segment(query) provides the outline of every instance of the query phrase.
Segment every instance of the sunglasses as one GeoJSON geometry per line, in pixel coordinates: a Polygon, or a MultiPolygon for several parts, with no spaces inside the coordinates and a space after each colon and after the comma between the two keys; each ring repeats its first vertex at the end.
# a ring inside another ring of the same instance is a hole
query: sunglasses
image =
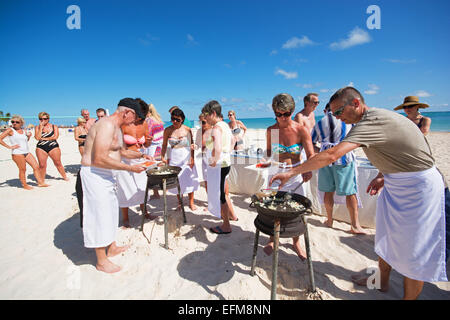
{"type": "Polygon", "coordinates": [[[285,113],[275,112],[275,116],[279,118],[280,117],[290,117],[292,115],[292,111],[290,111],[285,113]]]}
{"type": "Polygon", "coordinates": [[[202,125],[205,125],[207,122],[206,121],[202,121],[202,125]]]}
{"type": "Polygon", "coordinates": [[[320,101],[316,101],[312,102],[312,103],[316,105],[320,104],[320,101]]]}
{"type": "Polygon", "coordinates": [[[343,106],[339,108],[334,112],[332,112],[333,116],[337,117],[341,115],[342,115],[343,111],[344,113],[344,108],[348,105],[343,105],[343,106]]]}
{"type": "Polygon", "coordinates": [[[182,119],[173,117],[171,117],[171,121],[174,122],[172,121],[178,122],[182,122],[182,119]]]}
{"type": "Polygon", "coordinates": [[[228,117],[234,116],[234,114],[228,114],[228,117]]]}
{"type": "Polygon", "coordinates": [[[40,121],[47,120],[49,120],[49,118],[39,118],[40,121]]]}
{"type": "Polygon", "coordinates": [[[19,124],[22,122],[18,121],[11,121],[12,124],[19,124]]]}
{"type": "Polygon", "coordinates": [[[417,105],[409,105],[411,106],[406,106],[402,108],[404,109],[409,109],[414,107],[417,105]]]}

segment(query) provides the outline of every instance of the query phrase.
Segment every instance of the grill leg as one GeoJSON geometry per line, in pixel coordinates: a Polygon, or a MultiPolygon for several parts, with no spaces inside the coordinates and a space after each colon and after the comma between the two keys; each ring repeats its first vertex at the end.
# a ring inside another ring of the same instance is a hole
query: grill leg
{"type": "Polygon", "coordinates": [[[165,242],[165,246],[164,244],[165,249],[169,249],[168,242],[168,219],[167,208],[166,189],[166,179],[163,179],[163,189],[164,207],[164,228],[165,242]]]}
{"type": "Polygon", "coordinates": [[[141,231],[142,233],[144,229],[145,216],[147,215],[147,204],[149,188],[148,181],[147,184],[145,193],[144,204],[144,209],[142,213],[141,231]]]}
{"type": "Polygon", "coordinates": [[[177,187],[180,200],[180,204],[182,213],[183,215],[183,220],[185,224],[187,222],[184,208],[183,201],[183,195],[181,193],[181,189],[178,179],[177,180],[177,187]]]}
{"type": "Polygon", "coordinates": [[[272,300],[276,300],[277,276],[278,268],[278,249],[279,245],[280,227],[280,221],[278,218],[274,223],[274,249],[273,256],[272,277],[271,299],[272,300]]]}
{"type": "Polygon", "coordinates": [[[311,292],[316,292],[316,290],[314,276],[312,261],[310,247],[309,236],[307,222],[304,215],[302,215],[302,220],[305,226],[305,232],[304,236],[305,240],[305,244],[307,255],[307,260],[309,272],[310,282],[310,288],[311,292]]]}
{"type": "Polygon", "coordinates": [[[256,229],[254,244],[252,260],[251,267],[250,275],[253,276],[255,275],[255,269],[257,253],[259,238],[259,229],[256,229]]]}

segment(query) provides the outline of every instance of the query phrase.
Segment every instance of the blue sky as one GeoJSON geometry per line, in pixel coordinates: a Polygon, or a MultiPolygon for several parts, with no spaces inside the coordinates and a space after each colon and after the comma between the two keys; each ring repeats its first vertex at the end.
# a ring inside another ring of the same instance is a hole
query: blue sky
{"type": "Polygon", "coordinates": [[[168,108],[179,105],[190,119],[196,119],[204,103],[212,99],[218,100],[226,111],[234,108],[239,118],[272,117],[270,104],[275,94],[288,92],[297,100],[296,112],[303,108],[302,97],[309,92],[319,92],[321,102],[320,111],[335,90],[350,84],[362,92],[368,105],[374,107],[392,108],[400,104],[406,95],[420,95],[420,100],[432,106],[426,111],[450,111],[450,44],[448,35],[450,28],[450,1],[367,1],[359,0],[325,1],[212,0],[206,1],[113,1],[99,0],[79,1],[49,0],[37,1],[1,0],[0,5],[0,110],[26,116],[35,116],[41,111],[48,111],[52,116],[79,115],[80,108],[87,108],[93,113],[98,106],[114,110],[121,97],[139,97],[154,104],[165,120],[169,119],[168,108]],[[81,12],[81,29],[69,30],[66,25],[68,5],[78,5],[81,12]],[[365,11],[371,5],[378,5],[381,12],[381,29],[367,29],[366,21],[371,15],[365,11]]]}

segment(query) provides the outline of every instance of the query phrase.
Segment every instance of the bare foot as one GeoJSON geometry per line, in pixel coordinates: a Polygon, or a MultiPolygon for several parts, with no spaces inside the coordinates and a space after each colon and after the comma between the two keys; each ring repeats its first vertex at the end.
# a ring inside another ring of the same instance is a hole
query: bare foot
{"type": "Polygon", "coordinates": [[[159,217],[151,214],[146,213],[148,214],[145,214],[145,218],[151,220],[153,220],[159,217]]]}
{"type": "Polygon", "coordinates": [[[189,208],[193,211],[197,210],[197,206],[195,204],[191,204],[190,203],[189,208]]]}
{"type": "Polygon", "coordinates": [[[273,247],[274,243],[273,242],[269,242],[263,249],[263,251],[264,251],[266,255],[270,256],[273,252],[273,247]]]}
{"type": "Polygon", "coordinates": [[[108,257],[113,257],[121,253],[127,251],[125,250],[129,249],[130,245],[125,245],[127,246],[111,246],[108,251],[107,256],[108,257]]]}
{"type": "Polygon", "coordinates": [[[208,210],[208,207],[206,207],[202,210],[205,212],[209,211],[208,210]]]}
{"type": "Polygon", "coordinates": [[[37,187],[48,187],[51,186],[45,183],[42,183],[37,185],[39,186],[37,187]]]}
{"type": "Polygon", "coordinates": [[[23,188],[27,190],[31,190],[34,188],[27,184],[22,186],[24,187],[23,188]]]}
{"type": "Polygon", "coordinates": [[[332,228],[333,224],[333,220],[331,220],[331,221],[327,219],[324,224],[330,228],[332,228]]]}
{"type": "Polygon", "coordinates": [[[69,181],[71,180],[67,177],[63,177],[63,180],[68,181],[69,181]]]}
{"type": "Polygon", "coordinates": [[[113,263],[107,259],[106,259],[104,263],[101,264],[97,263],[96,268],[99,272],[100,271],[107,273],[115,273],[120,271],[121,269],[122,268],[118,266],[113,263]]]}
{"type": "Polygon", "coordinates": [[[355,228],[355,227],[352,226],[350,232],[354,234],[361,234],[366,235],[367,233],[363,228],[359,226],[355,228]]]}
{"type": "MultiPolygon", "coordinates": [[[[360,275],[356,274],[358,275],[352,275],[351,278],[354,284],[361,286],[368,287],[367,280],[368,282],[369,277],[365,275],[360,275]]],[[[389,287],[388,283],[387,285],[380,284],[381,288],[377,289],[381,292],[387,292],[389,288],[389,287]]],[[[375,280],[376,279],[372,280],[375,281],[375,280]]]]}
{"type": "Polygon", "coordinates": [[[293,244],[293,249],[297,254],[299,257],[301,261],[305,261],[307,258],[306,252],[301,248],[299,243],[295,244],[293,244]]]}

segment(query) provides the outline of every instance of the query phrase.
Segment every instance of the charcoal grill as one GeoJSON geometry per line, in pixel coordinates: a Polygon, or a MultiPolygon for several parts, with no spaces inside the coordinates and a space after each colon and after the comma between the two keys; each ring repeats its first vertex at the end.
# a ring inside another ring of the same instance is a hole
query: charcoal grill
{"type": "Polygon", "coordinates": [[[275,195],[270,197],[275,198],[275,203],[281,204],[285,202],[287,198],[302,205],[303,209],[290,209],[282,211],[268,208],[261,203],[261,195],[252,195],[250,208],[256,208],[258,215],[254,222],[256,228],[253,253],[250,275],[255,276],[256,259],[259,237],[259,233],[261,232],[274,237],[274,246],[272,266],[272,276],[271,299],[276,300],[277,275],[278,267],[278,256],[279,238],[298,236],[304,234],[310,280],[310,292],[316,292],[314,277],[307,224],[305,216],[312,213],[311,206],[311,201],[307,198],[301,195],[278,191],[275,195]]]}
{"type": "MultiPolygon", "coordinates": [[[[186,217],[184,209],[183,200],[183,195],[181,194],[181,190],[178,178],[178,174],[180,173],[181,169],[180,167],[165,165],[154,168],[149,169],[146,171],[147,177],[147,182],[145,194],[145,204],[147,204],[149,190],[156,188],[163,191],[164,211],[164,228],[165,242],[164,246],[167,250],[169,248],[168,243],[168,224],[167,201],[166,194],[168,189],[177,188],[179,197],[179,202],[183,216],[184,223],[186,223],[186,217]],[[172,172],[170,173],[161,174],[160,172],[166,171],[168,170],[172,172]]],[[[141,228],[142,233],[144,233],[144,227],[145,217],[147,214],[147,209],[146,205],[145,205],[142,219],[141,228]]]]}

